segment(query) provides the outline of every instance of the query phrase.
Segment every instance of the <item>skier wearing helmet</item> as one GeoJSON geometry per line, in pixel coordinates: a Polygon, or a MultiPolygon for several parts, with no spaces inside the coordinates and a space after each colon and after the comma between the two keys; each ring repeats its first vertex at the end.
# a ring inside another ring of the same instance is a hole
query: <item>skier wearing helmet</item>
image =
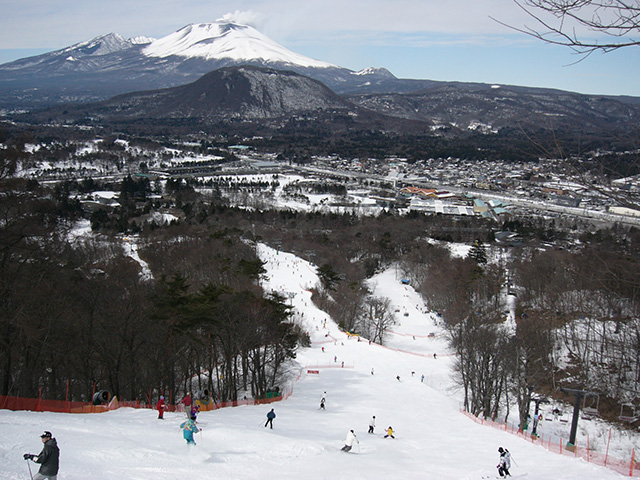
{"type": "Polygon", "coordinates": [[[509,471],[510,465],[510,454],[508,450],[503,448],[499,446],[498,451],[500,454],[499,464],[497,465],[499,476],[505,478],[511,476],[509,471]]]}

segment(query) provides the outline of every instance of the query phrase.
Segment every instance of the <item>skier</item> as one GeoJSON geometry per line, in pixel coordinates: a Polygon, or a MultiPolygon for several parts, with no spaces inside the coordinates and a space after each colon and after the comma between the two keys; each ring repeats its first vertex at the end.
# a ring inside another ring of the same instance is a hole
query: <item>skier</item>
{"type": "Polygon", "coordinates": [[[193,436],[194,433],[198,433],[200,430],[196,425],[195,421],[190,418],[180,425],[180,427],[183,431],[183,436],[187,443],[187,445],[196,445],[193,436]]]}
{"type": "Polygon", "coordinates": [[[323,392],[321,399],[320,406],[321,409],[325,410],[326,394],[326,392],[327,391],[323,392]]]}
{"type": "Polygon", "coordinates": [[[395,439],[395,436],[393,434],[393,430],[391,426],[389,426],[386,431],[387,431],[387,434],[383,437],[386,438],[390,437],[394,439],[395,439]]]}
{"type": "Polygon", "coordinates": [[[158,419],[164,419],[163,415],[165,407],[164,396],[160,396],[156,407],[158,411],[158,419]]]}
{"type": "Polygon", "coordinates": [[[59,467],[59,450],[56,439],[52,437],[51,432],[45,431],[41,436],[42,443],[44,444],[42,451],[39,455],[25,453],[22,457],[26,460],[31,460],[42,465],[39,470],[33,478],[33,480],[56,480],[59,467]]]}
{"type": "Polygon", "coordinates": [[[267,416],[267,420],[264,426],[265,426],[265,429],[269,424],[271,429],[273,428],[273,419],[276,418],[276,415],[273,408],[268,412],[267,416]]]}
{"type": "Polygon", "coordinates": [[[187,418],[190,418],[191,414],[191,409],[192,401],[191,396],[189,392],[187,392],[185,396],[182,400],[182,402],[184,405],[187,418]]]}
{"type": "Polygon", "coordinates": [[[499,463],[497,466],[500,477],[506,478],[511,475],[509,471],[510,465],[510,459],[511,457],[509,452],[507,449],[503,449],[503,447],[498,447],[498,451],[500,454],[500,458],[499,463]]]}
{"type": "Polygon", "coordinates": [[[190,413],[190,418],[196,421],[198,413],[199,413],[200,409],[200,405],[193,404],[190,413]]]}
{"type": "Polygon", "coordinates": [[[372,434],[374,433],[375,423],[375,417],[374,415],[369,423],[369,428],[368,433],[372,434]]]}
{"type": "Polygon", "coordinates": [[[342,451],[349,452],[352,448],[354,442],[357,442],[359,445],[359,441],[356,436],[354,432],[354,430],[350,430],[347,435],[345,442],[345,444],[341,449],[342,451]]]}

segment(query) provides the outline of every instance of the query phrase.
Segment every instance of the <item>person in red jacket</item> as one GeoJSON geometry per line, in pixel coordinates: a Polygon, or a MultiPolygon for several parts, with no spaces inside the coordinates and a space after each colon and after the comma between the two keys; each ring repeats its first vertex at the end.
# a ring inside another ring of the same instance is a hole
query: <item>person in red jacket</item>
{"type": "Polygon", "coordinates": [[[192,400],[191,396],[189,392],[188,391],[182,400],[183,405],[184,404],[186,415],[188,419],[191,417],[191,410],[192,400]]]}
{"type": "Polygon", "coordinates": [[[157,403],[157,407],[156,407],[158,411],[158,419],[164,419],[163,415],[165,407],[164,396],[160,396],[160,397],[157,403]]]}

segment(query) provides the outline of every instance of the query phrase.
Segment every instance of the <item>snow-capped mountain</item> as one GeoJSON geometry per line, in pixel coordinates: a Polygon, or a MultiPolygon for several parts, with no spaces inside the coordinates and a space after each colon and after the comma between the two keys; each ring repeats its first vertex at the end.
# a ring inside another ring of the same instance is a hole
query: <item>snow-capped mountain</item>
{"type": "Polygon", "coordinates": [[[117,33],[111,33],[106,35],[100,36],[88,41],[82,42],[63,49],[56,53],[60,55],[70,54],[75,55],[93,55],[97,56],[106,55],[130,48],[134,45],[131,41],[126,39],[117,33]]]}
{"type": "Polygon", "coordinates": [[[183,85],[194,81],[206,73],[223,67],[249,65],[294,71],[321,81],[334,90],[357,90],[360,86],[373,85],[378,81],[389,80],[390,73],[372,70],[366,75],[356,75],[353,71],[296,53],[271,40],[252,27],[228,21],[219,21],[212,23],[192,24],[162,38],[154,40],[144,37],[137,37],[128,40],[116,33],[111,33],[52,52],[0,65],[0,108],[31,108],[69,102],[85,102],[105,99],[117,94],[183,85]]]}
{"type": "Polygon", "coordinates": [[[396,78],[390,71],[385,68],[377,67],[369,67],[354,73],[354,75],[363,76],[371,76],[373,75],[388,79],[394,79],[396,78]]]}
{"type": "Polygon", "coordinates": [[[217,23],[190,24],[174,33],[153,42],[143,49],[142,53],[150,57],[166,58],[174,55],[187,58],[201,58],[207,60],[230,59],[243,62],[258,61],[268,64],[279,63],[302,67],[323,68],[340,68],[329,63],[313,59],[296,53],[271,40],[250,26],[231,23],[217,23]]]}

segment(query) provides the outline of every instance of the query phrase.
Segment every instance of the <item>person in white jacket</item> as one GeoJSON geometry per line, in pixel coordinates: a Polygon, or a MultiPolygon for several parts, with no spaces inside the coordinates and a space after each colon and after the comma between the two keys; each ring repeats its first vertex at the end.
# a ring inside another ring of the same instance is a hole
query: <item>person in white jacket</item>
{"type": "Polygon", "coordinates": [[[374,433],[375,423],[375,416],[373,416],[369,423],[369,428],[368,433],[372,434],[374,433]]]}
{"type": "Polygon", "coordinates": [[[359,441],[356,436],[354,432],[354,430],[350,430],[347,435],[345,442],[345,445],[343,446],[341,450],[347,452],[351,450],[354,443],[356,441],[359,445],[359,441]]]}

